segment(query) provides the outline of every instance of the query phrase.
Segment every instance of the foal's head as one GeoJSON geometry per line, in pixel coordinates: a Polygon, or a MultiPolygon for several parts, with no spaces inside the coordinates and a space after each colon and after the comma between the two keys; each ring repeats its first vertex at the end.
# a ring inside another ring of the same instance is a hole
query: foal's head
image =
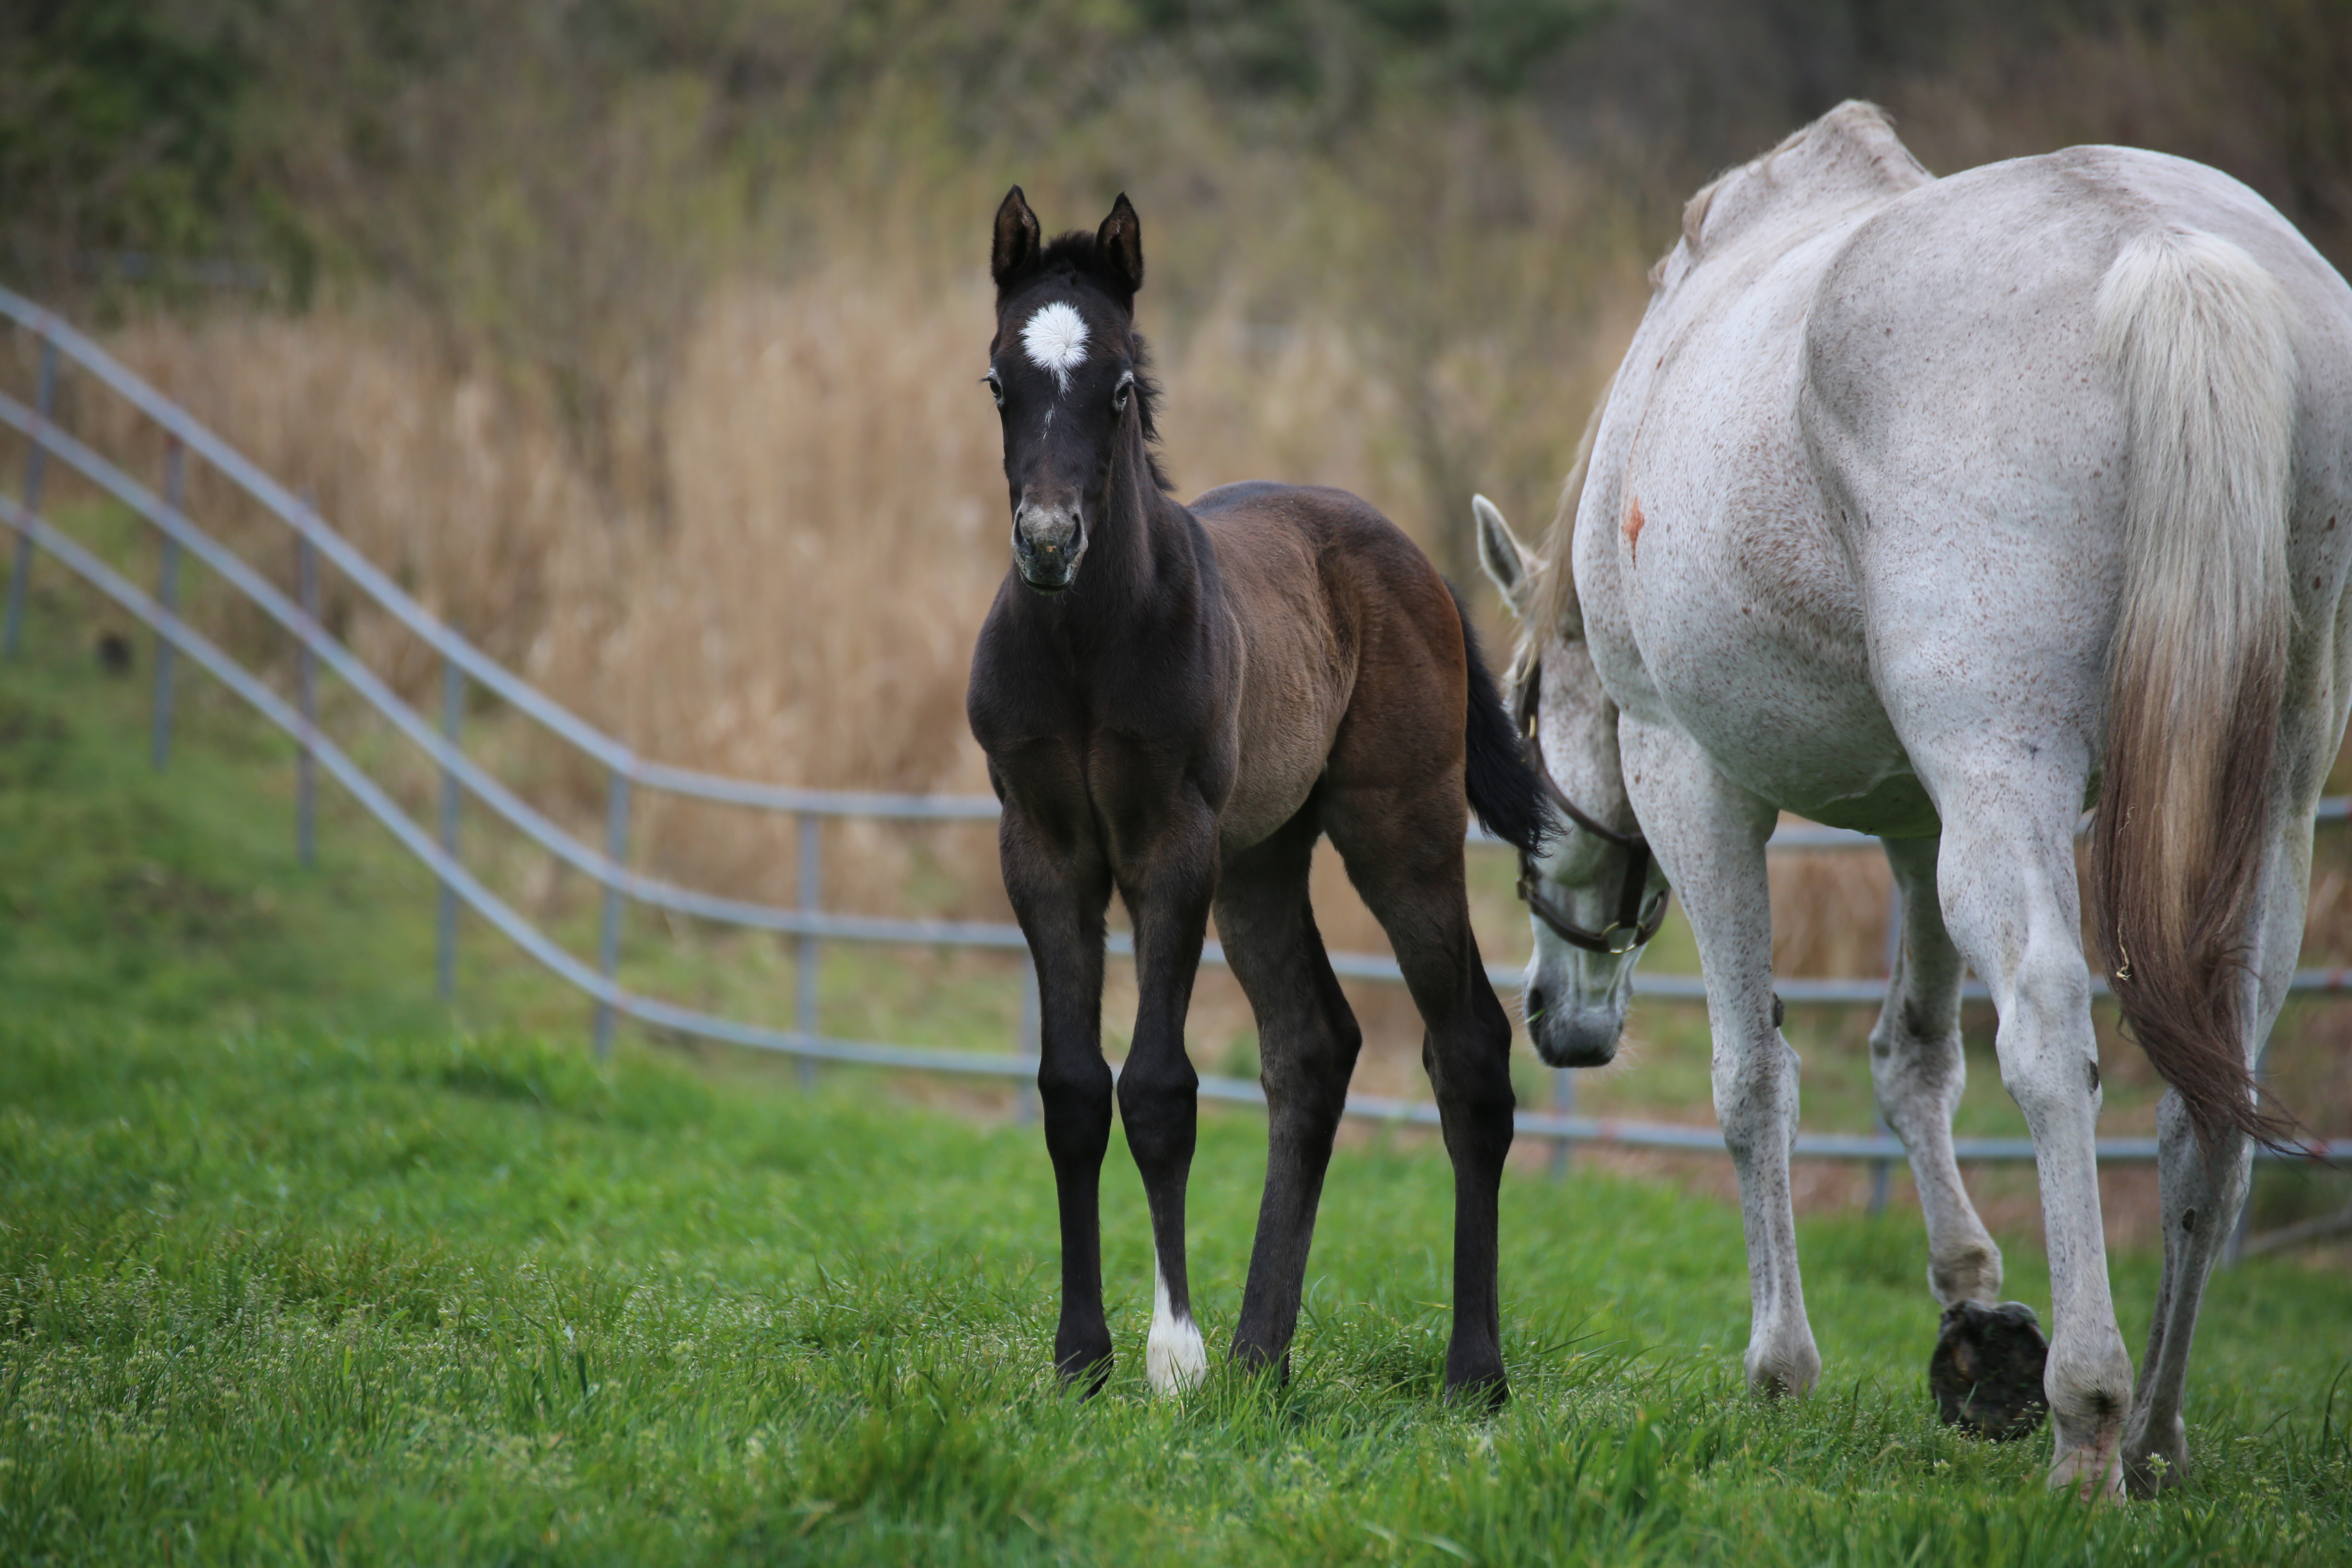
{"type": "Polygon", "coordinates": [[[1133,300],[1144,272],[1138,216],[1123,193],[1096,232],[1075,231],[1043,243],[1038,222],[1017,185],[1005,197],[995,219],[991,269],[997,288],[997,327],[985,381],[1001,412],[1013,523],[1014,567],[1032,590],[1056,595],[1071,586],[1096,531],[1118,501],[1116,484],[1168,486],[1150,454],[1157,388],[1149,378],[1147,351],[1132,326],[1133,300]]]}

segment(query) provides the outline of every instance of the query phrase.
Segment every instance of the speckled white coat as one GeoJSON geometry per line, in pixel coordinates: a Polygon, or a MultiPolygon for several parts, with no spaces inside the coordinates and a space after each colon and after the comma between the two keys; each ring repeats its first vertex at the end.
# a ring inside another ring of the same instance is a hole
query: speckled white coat
{"type": "MultiPolygon", "coordinates": [[[[2285,326],[2294,354],[2276,381],[2282,504],[2259,527],[2284,536],[2293,611],[2288,690],[2245,1004],[2257,1044],[2281,1005],[2300,942],[2313,805],[2347,718],[2347,567],[2352,567],[2352,290],[2280,216],[2242,185],[2206,167],[2130,149],[2084,147],[1931,180],[1871,106],[1849,103],[1699,195],[1600,416],[1580,495],[1539,559],[1482,514],[1488,566],[1522,608],[1537,574],[1573,564],[1573,591],[1544,595],[1542,747],[1553,774],[1587,812],[1642,826],[1696,931],[1708,990],[1717,1110],[1741,1180],[1754,1312],[1746,1370],[1759,1389],[1805,1391],[1822,1370],[1803,1304],[1786,1168],[1797,1119],[1797,1059],[1774,1026],[1764,842],[1782,810],[1883,836],[1904,899],[1904,952],[1872,1045],[1877,1100],[1918,1176],[1937,1300],[1996,1299],[2001,1261],[1958,1180],[1948,1128],[1962,1080],[1957,998],[1964,963],[1986,978],[1999,1010],[1998,1058],[2036,1143],[2053,1282],[2053,1483],[2100,1491],[2179,1476],[2187,1355],[2206,1275],[2243,1198],[2250,1152],[2240,1137],[2206,1161],[2172,1096],[2160,1115],[2167,1275],[2137,1390],[2109,1296],[2093,1143],[2099,1093],[2072,846],[2101,760],[2107,657],[2126,575],[2125,503],[2133,455],[2130,395],[2096,334],[2104,280],[2136,247],[2200,246],[2285,326]]],[[[1529,1012],[1621,1026],[1631,964],[1568,949],[1538,925],[1529,1012]]],[[[1622,861],[1591,836],[1572,832],[1542,868],[1580,919],[1605,920],[1622,861]]]]}

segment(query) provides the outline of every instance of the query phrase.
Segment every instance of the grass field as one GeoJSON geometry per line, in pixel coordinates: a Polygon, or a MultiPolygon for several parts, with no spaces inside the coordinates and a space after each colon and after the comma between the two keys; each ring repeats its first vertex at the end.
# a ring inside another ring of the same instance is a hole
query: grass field
{"type": "MultiPolygon", "coordinates": [[[[1936,1425],[1920,1374],[1935,1332],[1916,1216],[1813,1218],[1799,1226],[1826,1381],[1810,1400],[1766,1406],[1738,1386],[1748,1307],[1737,1212],[1717,1202],[1580,1168],[1564,1184],[1515,1173],[1504,1196],[1506,1350],[1517,1397],[1493,1418],[1450,1412],[1435,1398],[1447,1321],[1449,1173],[1420,1141],[1346,1149],[1335,1164],[1289,1385],[1217,1376],[1184,1400],[1149,1398],[1139,1370],[1150,1275],[1139,1189],[1120,1147],[1106,1170],[1106,1258],[1121,1362],[1103,1398],[1075,1404],[1049,1378],[1055,1239],[1046,1161],[1034,1128],[981,1124],[911,1105],[889,1080],[843,1071],[805,1094],[772,1062],[626,1047],[610,1068],[586,1059],[576,1028],[467,1031],[431,1005],[424,882],[350,833],[314,873],[293,864],[278,750],[197,702],[170,774],[148,773],[135,701],[89,677],[16,672],[0,680],[0,1562],[1240,1562],[1884,1563],[2352,1561],[2352,1281],[2285,1263],[2254,1262],[2217,1280],[2200,1342],[2189,1489],[2157,1503],[2087,1510],[2042,1495],[2047,1439],[1992,1447],[1936,1425]]],[[[1192,1195],[1196,1298],[1213,1342],[1234,1318],[1263,1150],[1255,1116],[1207,1115],[1192,1195]]],[[[2156,1263],[2128,1252],[2113,1265],[2128,1341],[2144,1337],[2156,1263]]],[[[2012,1295],[2048,1310],[2033,1236],[2005,1235],[2012,1295]]],[[[515,1017],[552,1017],[552,1002],[514,982],[515,1017]]]]}

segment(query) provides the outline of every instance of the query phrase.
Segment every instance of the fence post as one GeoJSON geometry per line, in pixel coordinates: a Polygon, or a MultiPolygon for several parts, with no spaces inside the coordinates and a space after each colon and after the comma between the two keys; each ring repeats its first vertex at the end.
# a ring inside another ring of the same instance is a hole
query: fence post
{"type": "MultiPolygon", "coordinates": [[[[26,513],[37,513],[46,466],[45,426],[53,414],[58,354],[53,339],[43,337],[37,395],[37,422],[28,447],[22,502],[26,513]]],[[[5,627],[0,629],[0,654],[13,659],[19,652],[33,552],[32,535],[27,531],[18,531],[5,611],[5,627]]]]}
{"type": "MultiPolygon", "coordinates": [[[[1573,1113],[1576,1097],[1575,1084],[1570,1069],[1556,1068],[1552,1071],[1552,1108],[1555,1114],[1564,1118],[1573,1113]]],[[[1563,1131],[1552,1140],[1549,1159],[1549,1170],[1553,1180],[1564,1179],[1570,1163],[1572,1142],[1563,1131]]]]}
{"type": "MultiPolygon", "coordinates": [[[[453,1001],[456,973],[456,930],[459,909],[456,888],[446,877],[439,880],[436,914],[436,994],[444,1004],[453,1001]]],[[[444,656],[441,726],[443,735],[454,751],[459,746],[466,687],[464,671],[453,657],[444,656]]],[[[442,770],[438,827],[439,847],[454,861],[457,853],[461,793],[455,768],[446,763],[442,770]]]]}
{"type": "MultiPolygon", "coordinates": [[[[316,657],[306,637],[298,647],[297,680],[301,731],[298,754],[298,849],[299,863],[307,868],[315,865],[315,808],[316,764],[313,742],[317,724],[316,657]]],[[[298,592],[305,629],[314,634],[318,628],[319,595],[316,551],[307,532],[297,532],[298,592]]],[[[312,514],[312,499],[307,491],[301,500],[306,521],[312,514]]]]}
{"type": "MultiPolygon", "coordinates": [[[[821,860],[822,818],[813,812],[797,813],[799,907],[803,915],[815,916],[821,906],[821,860]]],[[[803,932],[796,942],[795,1031],[805,1039],[814,1039],[818,1031],[818,978],[819,945],[814,934],[803,932]]],[[[813,1087],[816,1075],[815,1062],[805,1055],[797,1061],[797,1076],[803,1088],[813,1087]]]]}
{"type": "MultiPolygon", "coordinates": [[[[623,911],[623,894],[619,880],[625,871],[631,805],[631,781],[625,769],[616,765],[609,774],[606,855],[612,864],[610,879],[604,885],[599,946],[599,975],[609,983],[614,979],[617,964],[623,911]]],[[[594,1018],[594,1053],[600,1061],[609,1059],[615,1010],[608,999],[598,998],[594,1018]]]]}
{"type": "MultiPolygon", "coordinates": [[[[1874,1218],[1885,1214],[1889,1200],[1891,1179],[1891,1162],[1885,1158],[1873,1160],[1868,1213],[1874,1218]]],[[[1874,1111],[1874,1130],[1883,1134],[1891,1131],[1883,1117],[1874,1111]]]]}
{"type": "MultiPolygon", "coordinates": [[[[2252,1233],[2252,1213],[2254,1179],[2261,1167],[2257,1164],[2249,1170],[2246,1191],[2220,1261],[2220,1267],[2231,1267],[2240,1261],[2252,1233]]],[[[2258,1084],[2266,1078],[2272,1038],[2266,1036],[2259,1051],[2253,1073],[2258,1084]]]]}
{"type": "MultiPolygon", "coordinates": [[[[1042,1058],[1042,997],[1034,957],[1024,950],[1023,955],[1023,994],[1018,1045],[1034,1058],[1042,1058]]],[[[1028,1080],[1016,1082],[1013,1115],[1016,1123],[1024,1125],[1034,1120],[1037,1110],[1037,1093],[1034,1077],[1028,1080]]]]}
{"type": "MultiPolygon", "coordinates": [[[[172,736],[175,645],[159,631],[155,639],[155,669],[152,739],[152,766],[161,773],[168,764],[172,736]]],[[[165,515],[176,521],[183,516],[184,494],[184,447],[176,435],[167,435],[165,474],[165,515]]],[[[176,594],[180,552],[177,539],[166,531],[162,540],[157,600],[163,610],[176,614],[176,594]]]]}
{"type": "MultiPolygon", "coordinates": [[[[1885,947],[1885,971],[1891,985],[1898,967],[1903,947],[1902,927],[1903,910],[1900,886],[1891,881],[1885,947]]],[[[1868,1213],[1873,1218],[1883,1215],[1888,1204],[1891,1180],[1891,1162],[1884,1157],[1872,1162],[1868,1213]]],[[[1876,1107],[1874,1094],[1874,1127],[1882,1133],[1891,1131],[1876,1107]]]]}

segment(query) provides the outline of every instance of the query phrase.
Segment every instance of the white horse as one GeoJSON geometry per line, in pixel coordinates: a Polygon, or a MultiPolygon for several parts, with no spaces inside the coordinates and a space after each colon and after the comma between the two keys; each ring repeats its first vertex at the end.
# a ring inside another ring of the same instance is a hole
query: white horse
{"type": "Polygon", "coordinates": [[[1640,942],[1668,882],[1682,895],[1706,977],[1716,1108],[1741,1183],[1754,1315],[1745,1370],[1759,1391],[1807,1391],[1822,1368],[1802,1301],[1787,1169],[1797,1117],[1797,1059],[1776,1028],[1764,845],[1781,810],[1881,836],[1902,897],[1903,950],[1871,1046],[1876,1103],[1910,1155],[1928,1232],[1930,1289],[1952,1316],[1997,1300],[2001,1259],[1960,1184],[1949,1131],[1964,1073],[1958,1016],[1963,962],[1987,980],[1999,1013],[1998,1061],[2036,1148],[2055,1313],[2042,1384],[2055,1432],[2053,1487],[2147,1490],[2183,1475],[2187,1357],[2206,1278],[2246,1194],[2252,1143],[2284,1130],[2259,1110],[2249,1068],[2284,997],[2302,935],[2314,808],[2352,700],[2352,289],[2269,205],[2215,170],[2146,152],[2088,146],[1932,179],[1871,105],[1849,102],[1696,195],[1538,555],[1479,500],[1482,557],[1524,625],[1521,707],[1559,790],[1586,820],[1532,867],[1537,946],[1524,998],[1532,1038],[1554,1065],[1597,1065],[1614,1053],[1640,942]],[[2096,787],[2098,929],[2126,1019],[2170,1087],[2158,1111],[2164,1278],[2137,1387],[2110,1300],[2093,1140],[2101,1095],[2073,855],[2077,819],[2096,787]]]}

